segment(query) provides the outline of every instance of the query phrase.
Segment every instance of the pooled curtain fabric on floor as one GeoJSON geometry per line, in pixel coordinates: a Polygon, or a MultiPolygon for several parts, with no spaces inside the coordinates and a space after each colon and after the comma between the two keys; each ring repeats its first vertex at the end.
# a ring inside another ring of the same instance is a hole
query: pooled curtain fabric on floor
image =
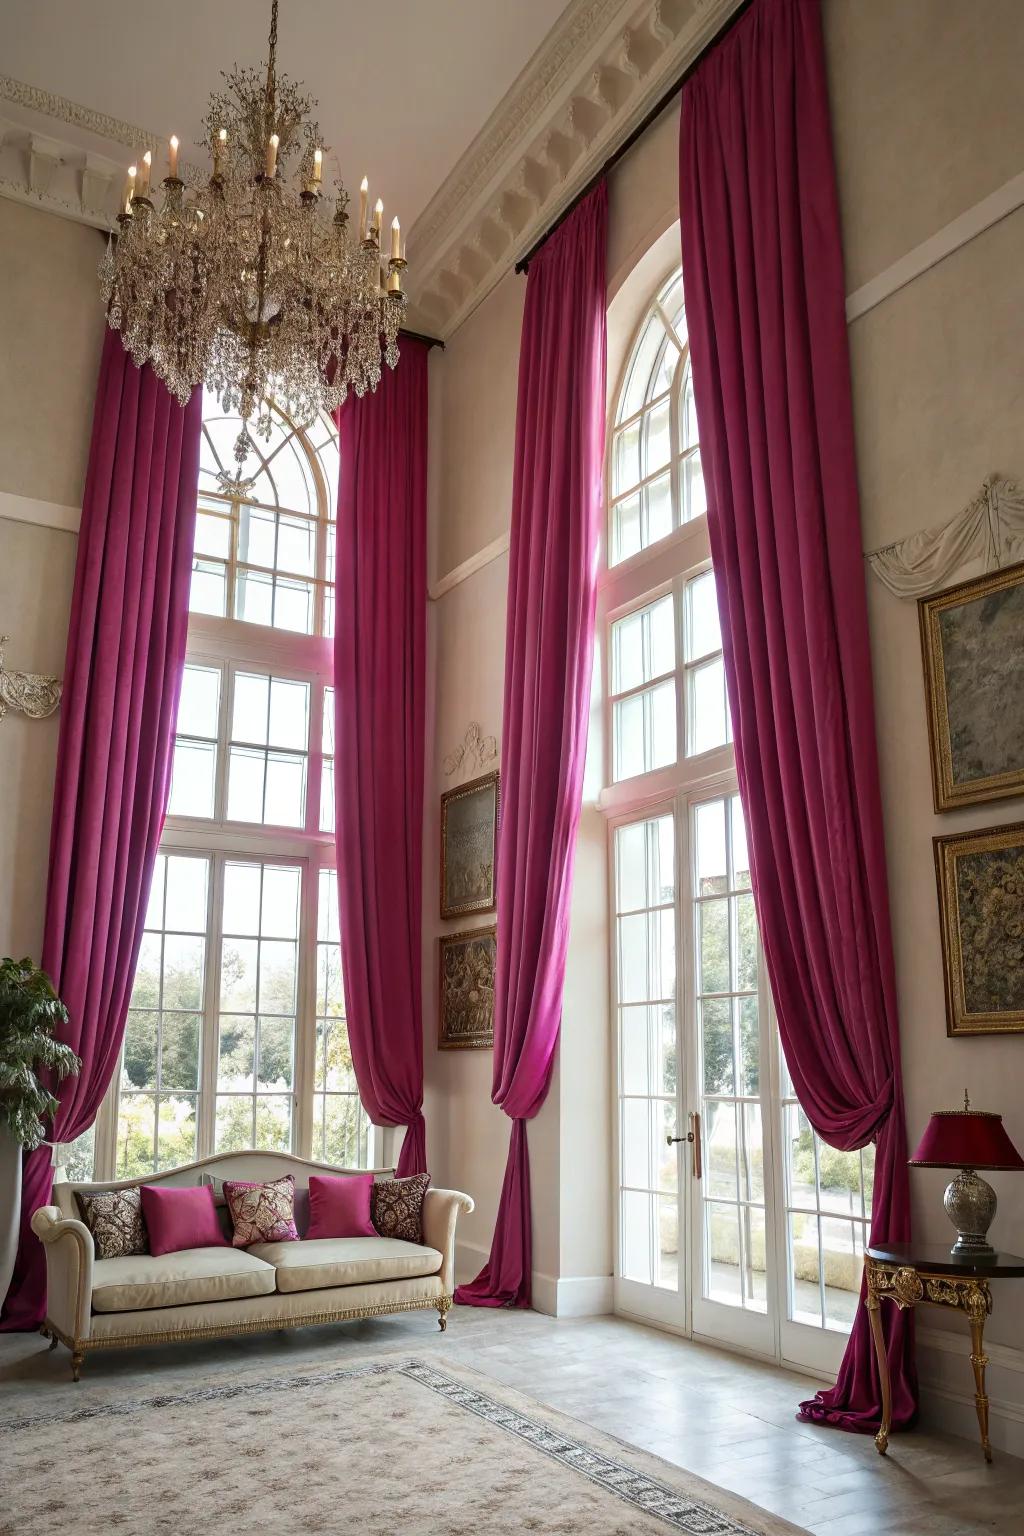
{"type": "Polygon", "coordinates": [[[576,835],[581,807],[591,682],[604,446],[606,350],[606,184],[602,181],[556,232],[529,266],[520,352],[509,571],[501,768],[502,808],[498,845],[497,952],[492,1098],[514,1122],[489,1261],[473,1283],[457,1288],[456,1301],[483,1306],[531,1305],[530,1175],[526,1128],[547,1094],[560,1025],[576,835]]]}
{"type": "MultiPolygon", "coordinates": [[[[133,365],[116,332],[105,333],[80,531],[65,669],[51,836],[42,963],[69,1011],[66,1041],[83,1059],[82,1072],[56,1089],[60,1102],[52,1133],[55,1143],[71,1143],[92,1126],[118,1060],[168,793],[174,733],[184,660],[197,492],[202,403],[200,388],[182,409],[149,367],[133,365]]],[[[0,1326],[10,1330],[38,1328],[45,1311],[45,1268],[42,1245],[30,1230],[31,1215],[49,1199],[53,1173],[50,1148],[45,1145],[24,1159],[20,1251],[0,1326]]]]}
{"type": "Polygon", "coordinates": [[[421,877],[425,707],[426,592],[427,347],[404,337],[396,370],[386,369],[376,393],[350,397],[339,413],[341,473],[339,490],[335,657],[336,825],[341,940],[349,1037],[360,1098],[374,1125],[408,1126],[397,1166],[400,1175],[427,1171],[424,1118],[421,974],[421,877]]]}
{"type": "MultiPolygon", "coordinates": [[[[681,127],[680,191],[683,268],[695,390],[740,790],[746,816],[756,908],[786,1058],[800,1103],[817,1133],[840,1150],[877,1143],[871,1239],[908,1240],[910,1215],[900,1057],[853,437],[840,235],[818,5],[802,0],[757,0],[684,88],[681,127]]],[[[803,1415],[867,1433],[880,1421],[880,1386],[864,1307],[859,1309],[836,1386],[801,1406],[803,1415]]],[[[884,1309],[896,1428],[910,1423],[917,1407],[910,1320],[894,1307],[884,1309]]]]}

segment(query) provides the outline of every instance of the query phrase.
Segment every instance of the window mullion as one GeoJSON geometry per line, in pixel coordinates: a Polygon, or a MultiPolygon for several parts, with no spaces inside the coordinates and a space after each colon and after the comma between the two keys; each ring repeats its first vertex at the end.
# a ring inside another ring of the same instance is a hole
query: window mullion
{"type": "Polygon", "coordinates": [[[201,1038],[197,1156],[211,1156],[215,1149],[215,1119],[219,1048],[219,1013],[222,946],[222,920],[225,856],[219,853],[212,855],[208,887],[207,947],[203,1026],[201,1038]]]}

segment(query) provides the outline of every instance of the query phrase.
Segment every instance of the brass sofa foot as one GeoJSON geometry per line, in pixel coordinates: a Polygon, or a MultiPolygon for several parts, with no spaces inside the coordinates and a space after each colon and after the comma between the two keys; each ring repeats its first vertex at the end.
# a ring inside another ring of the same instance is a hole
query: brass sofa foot
{"type": "Polygon", "coordinates": [[[80,1372],[84,1359],[84,1354],[80,1351],[73,1351],[72,1356],[71,1365],[73,1382],[78,1383],[80,1379],[80,1372]]]}
{"type": "Polygon", "coordinates": [[[446,1331],[447,1325],[447,1315],[452,1305],[452,1297],[444,1297],[438,1302],[439,1322],[439,1327],[442,1332],[446,1331]]]}
{"type": "Polygon", "coordinates": [[[49,1344],[49,1352],[53,1351],[57,1348],[59,1341],[55,1334],[49,1334],[50,1341],[49,1344]]]}

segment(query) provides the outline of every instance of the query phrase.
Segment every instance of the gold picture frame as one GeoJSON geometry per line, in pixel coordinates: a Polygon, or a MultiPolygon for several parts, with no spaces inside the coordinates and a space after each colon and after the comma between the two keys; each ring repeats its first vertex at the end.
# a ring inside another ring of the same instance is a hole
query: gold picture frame
{"type": "Polygon", "coordinates": [[[497,836],[500,807],[499,772],[493,771],[446,792],[441,796],[440,917],[445,920],[496,911],[497,836]]]}
{"type": "Polygon", "coordinates": [[[1024,793],[1024,695],[1020,680],[1024,673],[1024,564],[1019,564],[918,600],[929,733],[934,809],[939,812],[1024,793]]]}
{"type": "Polygon", "coordinates": [[[1020,934],[1021,911],[1024,906],[1024,822],[934,838],[948,1036],[953,1037],[982,1034],[1024,1032],[1024,946],[1020,934]]]}
{"type": "Polygon", "coordinates": [[[494,997],[496,958],[496,925],[440,936],[438,941],[439,981],[438,1049],[467,1049],[492,1047],[494,1038],[494,997]]]}

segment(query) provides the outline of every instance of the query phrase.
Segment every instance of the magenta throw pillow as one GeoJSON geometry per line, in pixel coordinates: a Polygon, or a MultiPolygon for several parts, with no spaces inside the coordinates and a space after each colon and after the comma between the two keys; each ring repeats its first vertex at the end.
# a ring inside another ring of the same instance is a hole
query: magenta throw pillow
{"type": "Polygon", "coordinates": [[[343,1176],[310,1176],[309,1183],[310,1222],[305,1239],[358,1237],[378,1235],[372,1223],[370,1213],[371,1195],[374,1179],[372,1174],[343,1176]]]}
{"type": "Polygon", "coordinates": [[[158,1186],[141,1185],[142,1210],[149,1239],[150,1252],[157,1256],[193,1248],[212,1246],[228,1246],[219,1221],[212,1186],[158,1186]]]}

